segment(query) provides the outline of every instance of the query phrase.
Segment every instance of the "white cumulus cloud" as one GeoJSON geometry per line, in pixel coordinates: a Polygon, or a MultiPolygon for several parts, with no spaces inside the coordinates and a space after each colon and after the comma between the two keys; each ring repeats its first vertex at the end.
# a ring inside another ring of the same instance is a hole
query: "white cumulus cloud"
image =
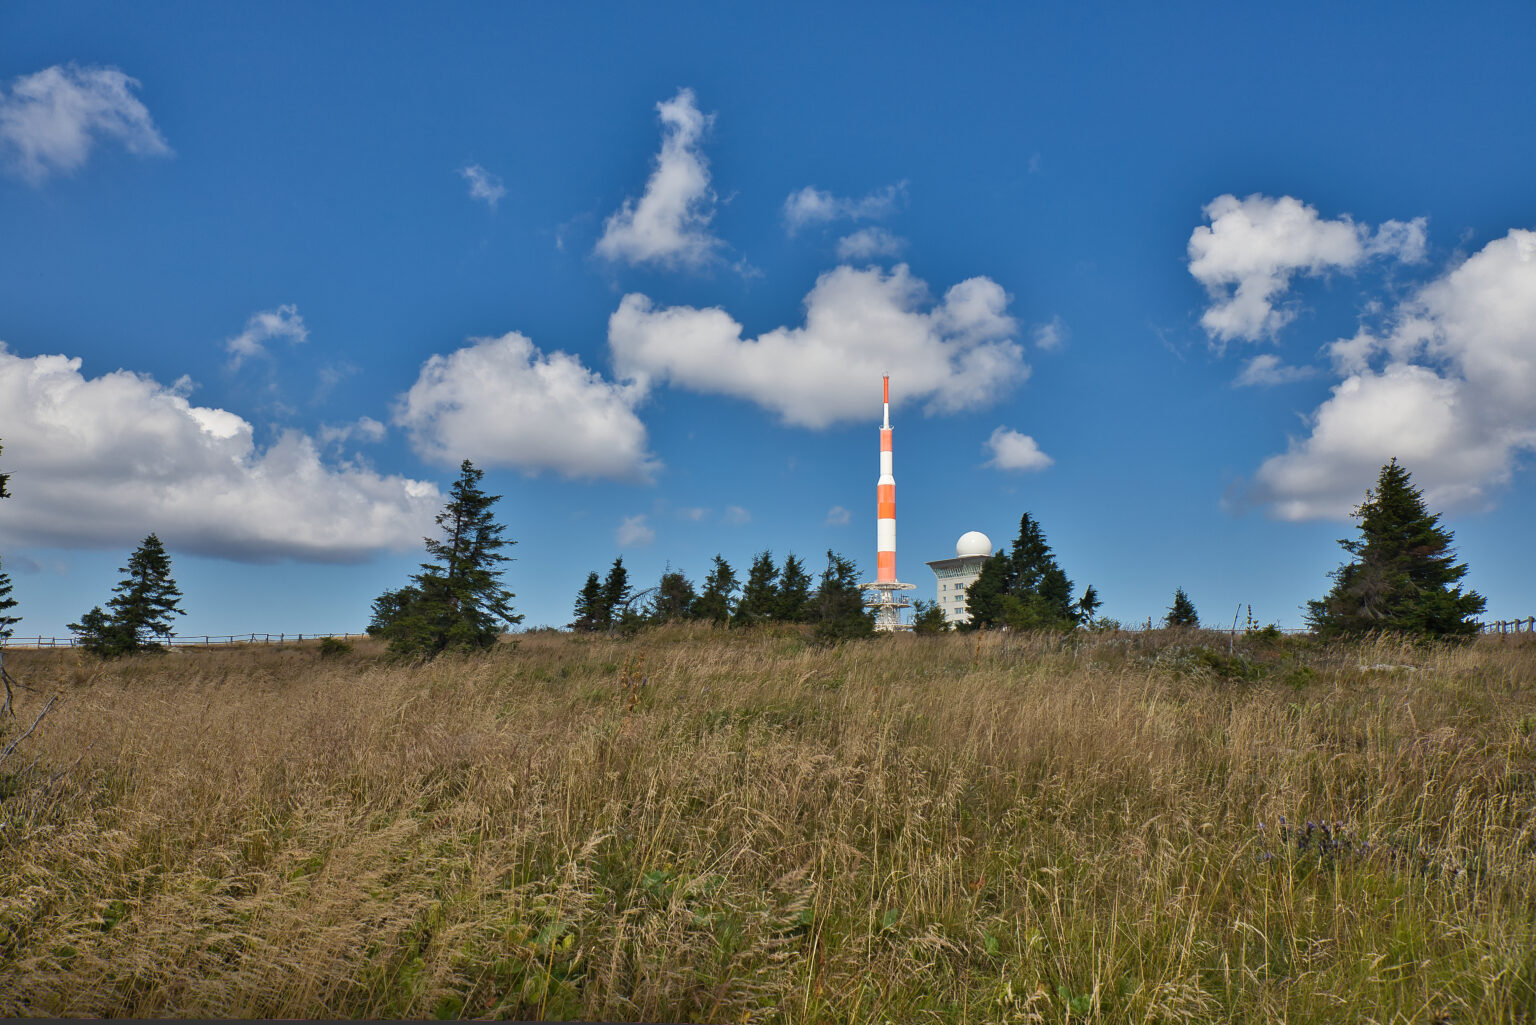
{"type": "Polygon", "coordinates": [[[724,511],[723,519],[726,524],[733,525],[743,525],[751,522],[751,516],[749,511],[743,507],[736,505],[728,505],[724,511]]]}
{"type": "Polygon", "coordinates": [[[992,454],[986,465],[1005,470],[1030,471],[1042,470],[1052,465],[1054,460],[1042,451],[1032,437],[999,425],[994,431],[983,447],[992,454]]]}
{"type": "Polygon", "coordinates": [[[902,181],[858,198],[839,197],[813,186],[807,186],[789,195],[783,206],[783,215],[787,231],[791,235],[808,226],[846,219],[855,221],[880,219],[888,216],[900,209],[906,198],[907,182],[902,181]]]}
{"type": "Polygon", "coordinates": [[[394,421],[408,430],[414,447],[423,457],[452,466],[466,457],[483,466],[512,466],[531,474],[550,469],[564,476],[648,481],[659,465],[646,450],[647,430],[634,410],[641,391],[610,382],[584,366],[578,357],[557,351],[545,355],[522,333],[511,332],[500,337],[471,339],[471,345],[427,360],[411,388],[397,400],[394,421]]]}
{"type": "Polygon", "coordinates": [[[616,531],[616,542],[622,546],[640,546],[652,544],[655,539],[655,530],[646,524],[647,516],[641,515],[625,517],[616,531]]]}
{"type": "Polygon", "coordinates": [[[1333,345],[1335,365],[1345,377],[1312,416],[1309,436],[1292,440],[1286,451],[1265,461],[1256,475],[1255,497],[1284,519],[1342,518],[1360,502],[1380,467],[1394,456],[1409,469],[1433,507],[1484,503],[1490,489],[1509,481],[1519,454],[1536,448],[1536,232],[1515,229],[1429,283],[1393,311],[1381,336],[1364,330],[1333,345]]]}
{"type": "Polygon", "coordinates": [[[154,530],[175,550],[248,561],[282,558],[321,562],[361,561],[382,549],[405,549],[420,544],[443,500],[435,484],[394,476],[382,476],[360,465],[323,463],[313,439],[290,430],[264,450],[254,445],[252,424],[226,410],[190,405],[182,388],[168,387],[147,376],[121,370],[90,379],[81,373],[81,360],[61,355],[19,357],[0,344],[0,392],[7,471],[13,474],[0,535],[17,543],[78,547],[130,547],[154,530]]]}
{"type": "Polygon", "coordinates": [[[849,510],[839,505],[835,505],[829,509],[824,524],[831,526],[836,526],[845,525],[850,522],[851,514],[849,510]]]}
{"type": "Polygon", "coordinates": [[[905,246],[906,241],[881,227],[867,227],[839,239],[836,245],[836,253],[839,260],[844,262],[865,261],[882,257],[898,257],[905,246]]]}
{"type": "Polygon", "coordinates": [[[142,102],[133,93],[140,83],[117,69],[68,63],[14,79],[8,91],[0,90],[0,152],[16,173],[33,184],[40,184],[53,174],[72,172],[83,166],[95,144],[102,139],[114,139],[135,155],[167,155],[171,151],[142,102]]]}
{"type": "Polygon", "coordinates": [[[1335,220],[1321,219],[1316,209],[1290,196],[1272,198],[1255,194],[1240,200],[1229,194],[1214,198],[1203,210],[1210,224],[1196,227],[1188,242],[1189,271],[1207,290],[1213,302],[1200,320],[1207,333],[1221,343],[1272,337],[1295,316],[1295,310],[1277,306],[1295,274],[1320,275],[1332,271],[1350,271],[1372,256],[1384,256],[1412,263],[1423,259],[1425,247],[1425,219],[1384,222],[1375,233],[1346,216],[1335,220]]]}
{"type": "Polygon", "coordinates": [[[944,413],[986,406],[1028,375],[1006,291],[985,276],[954,284],[938,302],[904,264],[893,269],[838,267],[821,275],[807,298],[804,326],[776,328],[754,339],[742,339],[742,326],[720,308],[656,307],[645,294],[627,294],[609,321],[609,342],[617,375],[644,387],[664,381],[692,390],[744,398],[774,412],[786,423],[815,429],[871,416],[875,384],[883,373],[891,374],[895,405],[922,399],[928,413],[944,413]]]}
{"type": "Polygon", "coordinates": [[[249,318],[243,332],[227,341],[225,350],[230,354],[229,367],[236,370],[247,358],[267,356],[266,342],[276,339],[286,340],[291,344],[303,344],[308,338],[308,330],[294,304],[286,304],[272,310],[258,312],[249,318]]]}
{"type": "Polygon", "coordinates": [[[609,217],[594,251],[610,260],[665,266],[701,267],[715,259],[721,242],[708,231],[715,204],[707,161],[699,144],[714,119],[699,112],[693,91],[684,87],[670,100],[656,104],[663,128],[662,147],[641,198],[625,200],[621,208],[609,217]]]}
{"type": "Polygon", "coordinates": [[[499,201],[507,193],[501,178],[489,172],[479,164],[472,164],[460,169],[459,173],[469,184],[469,194],[472,198],[484,201],[490,208],[495,209],[499,201]]]}

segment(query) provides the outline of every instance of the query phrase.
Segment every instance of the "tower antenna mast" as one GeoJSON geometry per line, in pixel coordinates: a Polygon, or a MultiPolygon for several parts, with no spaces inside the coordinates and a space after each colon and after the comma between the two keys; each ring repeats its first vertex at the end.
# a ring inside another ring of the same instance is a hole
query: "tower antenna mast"
{"type": "Polygon", "coordinates": [[[866,593],[866,604],[875,614],[876,631],[890,632],[910,628],[902,622],[902,610],[910,607],[910,603],[902,592],[915,589],[916,585],[897,581],[896,569],[895,482],[893,472],[893,430],[890,423],[889,374],[883,376],[883,419],[880,431],[880,473],[877,484],[877,576],[876,581],[860,585],[866,593]]]}

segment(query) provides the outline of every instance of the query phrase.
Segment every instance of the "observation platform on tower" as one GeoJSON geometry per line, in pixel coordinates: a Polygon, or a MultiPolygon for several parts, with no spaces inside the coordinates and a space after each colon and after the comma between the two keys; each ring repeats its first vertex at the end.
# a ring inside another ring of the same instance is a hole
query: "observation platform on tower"
{"type": "Polygon", "coordinates": [[[910,624],[903,623],[901,617],[902,610],[910,608],[912,604],[902,592],[916,589],[916,584],[893,581],[864,582],[858,586],[866,593],[865,605],[875,613],[875,630],[881,632],[890,632],[910,630],[910,624]]]}

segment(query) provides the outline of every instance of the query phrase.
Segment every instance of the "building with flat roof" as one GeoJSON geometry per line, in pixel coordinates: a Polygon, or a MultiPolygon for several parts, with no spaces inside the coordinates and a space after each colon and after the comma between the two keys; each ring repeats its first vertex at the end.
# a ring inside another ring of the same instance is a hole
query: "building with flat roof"
{"type": "Polygon", "coordinates": [[[937,578],[938,602],[948,624],[953,625],[968,623],[970,619],[965,600],[966,590],[979,576],[983,565],[992,554],[990,538],[977,531],[970,531],[961,536],[956,545],[956,557],[949,559],[937,560],[926,563],[937,578]]]}

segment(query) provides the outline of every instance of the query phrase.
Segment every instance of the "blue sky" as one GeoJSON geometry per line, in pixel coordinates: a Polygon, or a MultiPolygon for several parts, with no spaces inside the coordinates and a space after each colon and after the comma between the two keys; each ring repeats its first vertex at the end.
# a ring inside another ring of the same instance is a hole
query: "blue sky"
{"type": "Polygon", "coordinates": [[[1126,622],[1161,616],[1180,585],[1208,621],[1228,621],[1241,602],[1261,621],[1294,626],[1341,559],[1351,509],[1394,454],[1444,515],[1492,618],[1536,615],[1531,449],[1536,446],[1536,81],[1529,73],[1536,7],[1516,2],[1455,11],[1427,4],[1129,5],[580,5],[109,5],[11,2],[0,8],[0,456],[15,495],[0,507],[0,553],[25,617],[17,634],[53,634],[107,596],[126,554],[152,529],[167,543],[186,599],[182,633],[358,631],[375,595],[406,580],[460,458],[482,465],[515,548],[506,579],[529,625],[564,625],[584,576],[622,554],[634,580],[651,584],[668,564],[701,578],[718,551],[741,571],[764,548],[817,562],[830,546],[873,574],[880,372],[892,373],[900,576],[933,597],[931,561],[974,528],[1005,546],[1026,510],[1040,521],[1067,574],[1126,622]]]}

